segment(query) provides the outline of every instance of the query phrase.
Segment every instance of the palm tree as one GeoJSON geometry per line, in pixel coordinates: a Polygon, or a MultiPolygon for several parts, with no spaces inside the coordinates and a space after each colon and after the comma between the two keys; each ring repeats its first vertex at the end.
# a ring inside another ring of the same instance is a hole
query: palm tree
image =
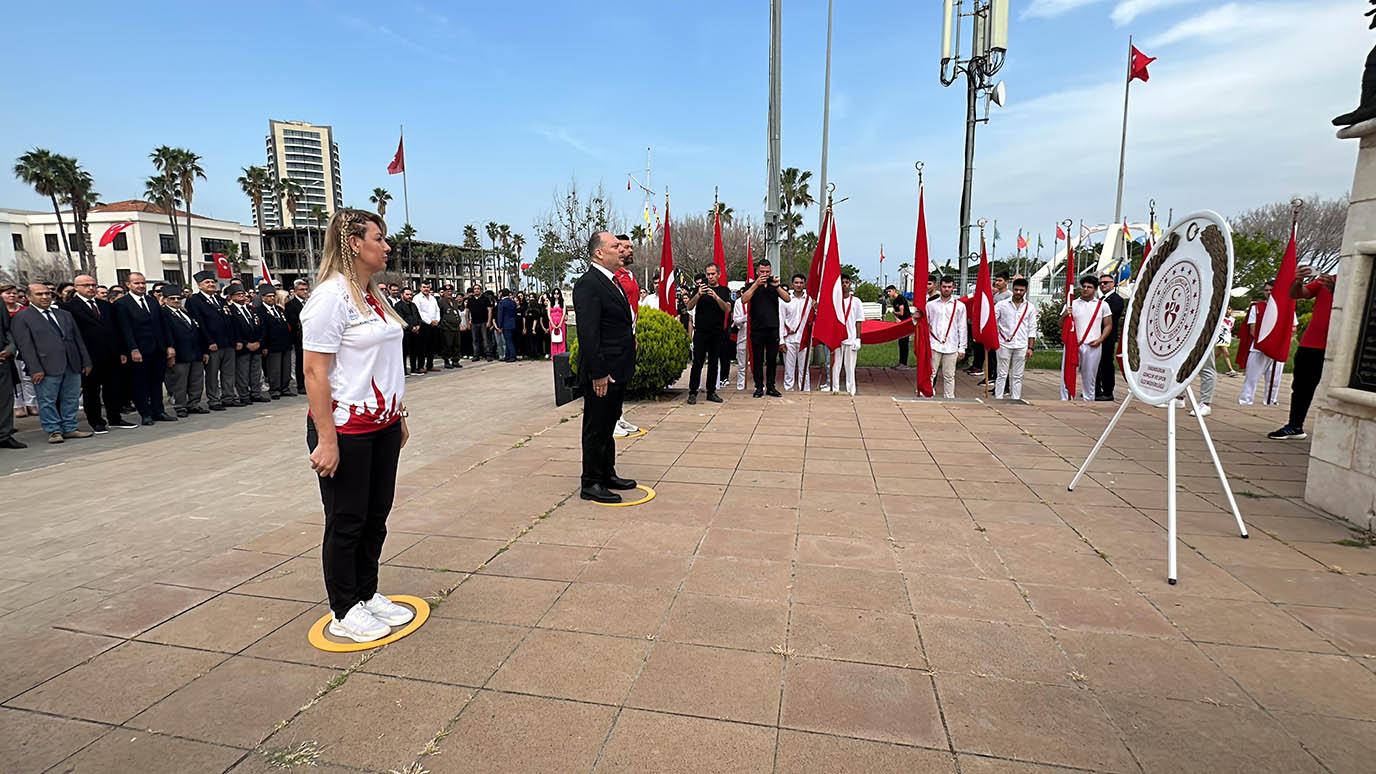
{"type": "Polygon", "coordinates": [[[149,155],[156,170],[171,181],[175,194],[170,199],[170,203],[165,206],[171,227],[178,264],[180,264],[180,238],[175,218],[176,208],[181,199],[180,182],[177,170],[181,160],[181,150],[164,145],[156,148],[149,155]]]}
{"type": "Polygon", "coordinates": [[[181,187],[186,209],[186,228],[188,247],[187,261],[185,278],[189,281],[192,274],[192,260],[191,256],[194,249],[191,233],[191,210],[194,191],[194,182],[196,178],[207,179],[204,170],[200,164],[201,157],[197,154],[185,149],[178,149],[178,163],[175,171],[181,187]]]}
{"type": "MultiPolygon", "coordinates": [[[[310,220],[312,225],[321,232],[323,248],[323,223],[326,218],[326,213],[323,205],[315,204],[310,207],[309,214],[310,220]]],[[[315,259],[314,252],[313,237],[310,229],[308,229],[308,240],[310,260],[310,275],[315,275],[315,259]]]]}
{"type": "Polygon", "coordinates": [[[71,253],[57,198],[60,191],[58,177],[60,169],[59,157],[45,149],[35,148],[17,158],[13,171],[16,177],[26,184],[32,186],[38,195],[50,198],[57,220],[59,233],[70,269],[72,264],[71,253]]]}
{"type": "Polygon", "coordinates": [[[412,263],[411,248],[411,242],[417,233],[410,223],[405,223],[401,229],[396,233],[395,238],[399,245],[405,244],[406,248],[402,265],[402,273],[405,275],[407,265],[412,263]]]}
{"type": "Polygon", "coordinates": [[[513,263],[517,272],[520,272],[520,259],[526,240],[525,235],[517,233],[511,236],[511,244],[513,252],[513,263]]]}
{"type": "Polygon", "coordinates": [[[373,190],[369,200],[376,206],[377,214],[384,219],[387,207],[387,202],[391,201],[393,197],[385,188],[378,187],[373,190]]]}
{"type": "Polygon", "coordinates": [[[784,211],[789,244],[788,259],[790,264],[787,270],[790,274],[793,270],[792,264],[794,240],[797,229],[802,226],[802,217],[796,218],[796,226],[791,216],[796,206],[804,210],[816,203],[808,189],[812,172],[791,167],[781,171],[781,201],[784,211]]]}
{"type": "Polygon", "coordinates": [[[252,166],[242,169],[244,174],[238,178],[238,182],[244,194],[250,198],[254,210],[255,222],[260,230],[260,251],[265,253],[265,238],[263,234],[265,227],[262,208],[265,196],[273,187],[270,175],[266,167],[252,166]]]}
{"type": "Polygon", "coordinates": [[[94,255],[87,217],[91,207],[99,204],[99,194],[93,191],[93,179],[88,171],[81,169],[79,162],[74,158],[56,155],[58,162],[58,179],[61,203],[72,206],[75,230],[79,240],[78,249],[82,271],[89,273],[94,272],[94,255]]]}
{"type": "Polygon", "coordinates": [[[707,213],[709,217],[713,215],[714,211],[719,214],[721,222],[726,225],[732,224],[734,210],[723,202],[717,202],[714,208],[709,209],[707,213]]]}
{"type": "Polygon", "coordinates": [[[498,229],[498,237],[506,254],[504,273],[506,275],[505,279],[504,286],[510,286],[510,277],[514,272],[512,266],[512,257],[510,251],[510,244],[512,233],[508,224],[502,224],[498,229]]]}
{"type": "MultiPolygon", "coordinates": [[[[278,181],[275,187],[277,196],[281,202],[281,207],[285,214],[290,215],[290,226],[293,232],[293,244],[297,236],[295,231],[298,200],[304,195],[304,189],[298,181],[288,177],[278,181]]],[[[308,252],[308,267],[311,256],[308,252]]],[[[281,225],[286,226],[285,220],[281,225]]]]}
{"type": "MultiPolygon", "coordinates": [[[[145,182],[145,199],[159,208],[169,213],[175,212],[175,206],[179,197],[178,182],[176,178],[167,174],[149,176],[145,182]]],[[[177,244],[175,218],[170,216],[173,228],[174,248],[177,244]]]]}
{"type": "Polygon", "coordinates": [[[637,248],[641,246],[648,236],[648,232],[643,224],[637,224],[630,230],[630,235],[637,248]]]}

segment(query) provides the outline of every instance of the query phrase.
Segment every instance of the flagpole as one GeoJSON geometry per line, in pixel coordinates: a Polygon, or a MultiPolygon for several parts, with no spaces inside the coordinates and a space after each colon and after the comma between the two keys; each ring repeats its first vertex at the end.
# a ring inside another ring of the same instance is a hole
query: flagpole
{"type": "MultiPolygon", "coordinates": [[[[404,155],[404,125],[399,125],[401,143],[403,150],[402,168],[403,182],[404,212],[406,221],[405,225],[410,227],[409,210],[409,194],[407,188],[406,166],[404,155]]],[[[411,239],[410,233],[411,229],[407,228],[406,260],[409,262],[412,258],[411,239]]],[[[403,267],[403,275],[406,274],[403,267]]]]}
{"type": "Polygon", "coordinates": [[[1130,35],[1125,79],[1124,102],[1120,146],[1120,160],[1118,176],[1114,221],[1120,227],[1120,241],[1125,253],[1126,249],[1126,235],[1121,233],[1123,191],[1125,171],[1125,153],[1129,98],[1132,75],[1132,36],[1130,35]]]}
{"type": "MultiPolygon", "coordinates": [[[[831,62],[832,34],[833,0],[828,0],[827,35],[824,87],[824,100],[822,142],[820,177],[821,191],[827,191],[827,174],[829,123],[829,105],[831,62]]],[[[822,229],[822,222],[825,218],[825,211],[819,215],[819,229],[822,229]]],[[[790,255],[790,264],[794,257],[790,255]]]]}

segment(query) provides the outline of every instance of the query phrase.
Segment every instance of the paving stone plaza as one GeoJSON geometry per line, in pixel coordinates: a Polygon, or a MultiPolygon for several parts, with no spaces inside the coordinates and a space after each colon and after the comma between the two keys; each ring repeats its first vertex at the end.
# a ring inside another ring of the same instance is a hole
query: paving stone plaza
{"type": "Polygon", "coordinates": [[[858,398],[818,395],[759,400],[728,389],[725,404],[684,405],[681,393],[627,410],[648,434],[619,444],[618,471],[656,489],[657,498],[639,507],[605,508],[578,499],[579,404],[552,408],[547,362],[480,366],[408,382],[411,429],[383,559],[381,591],[428,597],[433,615],[415,634],[374,651],[331,655],[307,644],[307,628],[327,611],[320,567],[321,507],[303,445],[303,402],[182,423],[172,433],[133,431],[2,458],[10,511],[0,523],[0,769],[18,772],[834,772],[1370,772],[1376,743],[1376,550],[1355,546],[1361,535],[1303,503],[1308,443],[1266,441],[1286,406],[1236,406],[1239,380],[1223,378],[1210,425],[1252,537],[1241,541],[1193,420],[1180,413],[1180,584],[1166,584],[1164,410],[1133,406],[1076,492],[1065,487],[1116,406],[1055,401],[1056,372],[1028,372],[1027,405],[900,400],[912,372],[864,371],[858,398]]]}

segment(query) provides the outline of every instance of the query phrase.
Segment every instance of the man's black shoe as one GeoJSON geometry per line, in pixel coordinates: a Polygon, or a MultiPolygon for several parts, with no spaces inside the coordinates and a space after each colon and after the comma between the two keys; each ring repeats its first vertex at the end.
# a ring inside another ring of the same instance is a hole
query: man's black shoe
{"type": "Polygon", "coordinates": [[[155,421],[151,418],[145,418],[140,421],[143,426],[153,426],[155,421]]]}
{"type": "Polygon", "coordinates": [[[1116,401],[1114,397],[1110,395],[1105,396],[1099,396],[1095,398],[1095,402],[1111,402],[1116,401]]]}
{"type": "Polygon", "coordinates": [[[175,415],[178,419],[182,418],[186,418],[189,416],[189,412],[186,410],[176,410],[175,415]]]}
{"type": "Polygon", "coordinates": [[[0,448],[20,449],[27,448],[27,444],[19,441],[11,436],[0,442],[0,448]]]}
{"type": "Polygon", "coordinates": [[[190,410],[191,413],[200,414],[208,414],[209,410],[204,407],[198,406],[190,410]]]}
{"type": "Polygon", "coordinates": [[[209,407],[209,411],[224,411],[226,407],[222,404],[220,405],[213,405],[209,407]]]}
{"type": "Polygon", "coordinates": [[[758,388],[754,391],[753,396],[755,398],[759,398],[763,397],[764,393],[763,389],[758,388]]]}
{"type": "Polygon", "coordinates": [[[156,415],[153,419],[156,421],[161,422],[174,422],[178,421],[177,417],[164,413],[156,415]]]}
{"type": "Polygon", "coordinates": [[[629,490],[634,489],[638,486],[635,481],[631,479],[612,477],[604,484],[608,489],[621,490],[629,490]]]}
{"type": "Polygon", "coordinates": [[[95,434],[107,434],[109,430],[108,426],[104,424],[97,425],[92,425],[92,432],[95,434]]]}
{"type": "Polygon", "coordinates": [[[122,418],[118,417],[109,422],[108,426],[117,429],[133,429],[139,426],[122,418]]]}
{"type": "Polygon", "coordinates": [[[781,393],[776,389],[771,387],[766,391],[766,395],[773,397],[782,397],[781,393]]]}
{"type": "Polygon", "coordinates": [[[269,403],[272,401],[270,399],[260,395],[251,398],[251,402],[258,403],[269,403]]]}
{"type": "Polygon", "coordinates": [[[708,393],[706,400],[710,402],[718,403],[722,403],[725,401],[715,393],[708,393]]]}
{"type": "Polygon", "coordinates": [[[584,487],[580,490],[580,499],[589,500],[602,503],[618,503],[622,502],[622,497],[601,484],[595,484],[595,485],[584,487]]]}
{"type": "Polygon", "coordinates": [[[697,397],[696,393],[690,392],[686,402],[689,405],[695,405],[697,402],[697,397]]]}

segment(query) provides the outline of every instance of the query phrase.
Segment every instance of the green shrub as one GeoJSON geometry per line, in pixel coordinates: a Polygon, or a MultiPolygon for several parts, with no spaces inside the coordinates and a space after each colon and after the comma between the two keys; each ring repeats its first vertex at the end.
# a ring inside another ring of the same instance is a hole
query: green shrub
{"type": "Polygon", "coordinates": [[[883,291],[879,286],[869,282],[859,282],[853,289],[853,294],[863,302],[870,303],[879,302],[883,296],[883,291]]]}
{"type": "MultiPolygon", "coordinates": [[[[637,352],[634,376],[628,388],[627,398],[637,399],[654,397],[681,377],[690,360],[689,338],[686,330],[677,318],[658,310],[641,307],[636,325],[637,352]]],[[[575,336],[570,347],[570,365],[576,374],[578,369],[579,347],[575,336]]]]}
{"type": "Polygon", "coordinates": [[[1037,316],[1037,328],[1038,332],[1037,343],[1038,348],[1049,347],[1059,347],[1063,345],[1061,333],[1062,328],[1061,313],[1064,307],[1064,303],[1060,301],[1052,301],[1040,304],[1037,316]]]}
{"type": "Polygon", "coordinates": [[[1304,312],[1298,316],[1298,321],[1295,327],[1294,334],[1295,340],[1298,341],[1302,339],[1305,331],[1312,320],[1313,312],[1304,312]]]}

